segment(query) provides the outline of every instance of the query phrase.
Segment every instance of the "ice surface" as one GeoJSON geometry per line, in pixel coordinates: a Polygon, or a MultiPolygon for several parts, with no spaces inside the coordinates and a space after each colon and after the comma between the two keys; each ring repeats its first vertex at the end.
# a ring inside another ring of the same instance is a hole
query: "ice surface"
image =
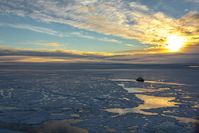
{"type": "Polygon", "coordinates": [[[110,132],[126,132],[151,133],[159,131],[166,133],[175,130],[181,133],[189,133],[193,132],[197,122],[199,98],[199,82],[196,80],[199,76],[199,69],[189,67],[177,69],[175,67],[166,69],[158,67],[158,69],[151,69],[154,67],[145,68],[133,67],[133,69],[116,67],[118,69],[111,69],[110,65],[108,69],[102,69],[95,66],[90,66],[96,69],[87,68],[79,66],[53,66],[49,65],[43,66],[19,66],[15,67],[11,66],[1,66],[0,73],[0,131],[12,132],[16,133],[21,132],[27,132],[31,129],[41,129],[42,126],[52,121],[56,122],[57,128],[64,123],[62,122],[71,119],[82,120],[77,123],[68,124],[69,126],[76,127],[92,133],[97,132],[103,133],[110,132]],[[121,115],[105,111],[109,109],[121,109],[118,111],[127,111],[121,115]],[[135,82],[135,79],[140,76],[147,80],[143,83],[135,82]]]}

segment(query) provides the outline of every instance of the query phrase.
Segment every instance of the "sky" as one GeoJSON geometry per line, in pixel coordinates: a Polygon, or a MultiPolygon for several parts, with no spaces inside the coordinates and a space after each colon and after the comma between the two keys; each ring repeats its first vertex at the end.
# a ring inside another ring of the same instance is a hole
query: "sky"
{"type": "Polygon", "coordinates": [[[136,63],[146,64],[153,63],[157,64],[178,63],[195,63],[199,62],[199,0],[0,0],[0,62],[88,62],[128,63],[136,63]]]}

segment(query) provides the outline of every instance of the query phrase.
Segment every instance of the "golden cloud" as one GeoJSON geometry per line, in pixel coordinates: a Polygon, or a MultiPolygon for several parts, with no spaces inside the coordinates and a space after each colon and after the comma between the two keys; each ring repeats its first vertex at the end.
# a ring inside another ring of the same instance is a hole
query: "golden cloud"
{"type": "Polygon", "coordinates": [[[118,3],[99,3],[95,5],[86,6],[82,5],[77,6],[80,7],[77,9],[81,16],[72,16],[79,21],[64,21],[69,24],[76,27],[95,31],[107,34],[118,36],[129,39],[135,39],[142,43],[162,47],[166,46],[166,40],[169,35],[173,34],[177,34],[186,38],[187,42],[186,41],[187,45],[191,45],[198,44],[199,40],[199,14],[196,12],[189,12],[180,18],[175,18],[168,16],[161,12],[154,13],[146,6],[136,2],[132,2],[127,8],[122,10],[120,6],[116,5],[118,3]],[[80,11],[84,12],[81,15],[80,11]]]}
{"type": "Polygon", "coordinates": [[[54,47],[64,46],[63,45],[63,44],[55,42],[50,42],[46,44],[49,46],[54,47]]]}

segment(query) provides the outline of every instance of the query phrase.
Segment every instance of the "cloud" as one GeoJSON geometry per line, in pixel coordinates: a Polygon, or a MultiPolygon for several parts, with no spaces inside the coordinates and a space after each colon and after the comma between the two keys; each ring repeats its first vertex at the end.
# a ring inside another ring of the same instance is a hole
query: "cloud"
{"type": "Polygon", "coordinates": [[[72,50],[41,50],[23,49],[19,49],[9,48],[5,46],[4,47],[0,47],[0,62],[102,62],[106,61],[103,59],[105,58],[112,55],[111,53],[96,52],[84,52],[72,50]]]}
{"type": "Polygon", "coordinates": [[[102,38],[96,37],[84,34],[83,34],[79,32],[73,32],[69,34],[76,36],[74,37],[77,37],[89,39],[100,41],[104,42],[115,43],[122,44],[122,42],[118,40],[115,39],[105,38],[106,37],[102,38]]]}
{"type": "Polygon", "coordinates": [[[50,35],[61,36],[58,32],[54,30],[49,28],[45,28],[43,27],[37,26],[26,24],[12,24],[4,23],[0,23],[0,26],[5,27],[10,27],[19,29],[23,29],[33,31],[35,32],[49,34],[50,35]]]}
{"type": "Polygon", "coordinates": [[[0,56],[0,62],[39,62],[37,63],[42,62],[67,62],[67,60],[65,59],[56,58],[42,57],[28,56],[0,56]]]}
{"type": "Polygon", "coordinates": [[[151,64],[155,63],[155,64],[182,63],[195,63],[199,62],[197,50],[199,49],[199,47],[195,45],[196,46],[192,46],[192,49],[196,51],[194,52],[190,49],[189,53],[179,53],[175,54],[161,53],[151,52],[154,51],[153,49],[149,53],[148,50],[144,51],[130,52],[132,51],[121,53],[106,53],[84,52],[79,51],[61,50],[34,50],[28,49],[30,50],[20,49],[13,49],[4,47],[0,48],[0,62],[63,62],[67,63],[82,62],[88,63],[89,62],[96,62],[111,63],[115,63],[144,64],[151,64]]]}
{"type": "Polygon", "coordinates": [[[50,42],[46,44],[49,46],[54,47],[64,46],[63,45],[63,44],[55,42],[50,42]]]}
{"type": "Polygon", "coordinates": [[[17,49],[5,47],[1,47],[0,50],[0,56],[30,56],[47,57],[56,57],[73,58],[95,58],[99,59],[105,57],[103,56],[108,56],[112,55],[111,53],[95,52],[84,52],[72,50],[41,50],[25,49],[17,49]]]}
{"type": "MultiPolygon", "coordinates": [[[[88,1],[78,0],[70,1],[72,0],[62,1],[56,1],[34,0],[36,1],[27,0],[26,2],[21,0],[17,0],[15,1],[7,1],[0,2],[1,8],[5,10],[1,11],[1,13],[12,13],[17,15],[19,14],[23,14],[23,16],[30,16],[31,18],[46,22],[52,22],[72,25],[72,26],[84,29],[91,30],[108,34],[119,36],[130,39],[134,39],[138,40],[143,43],[159,45],[157,44],[163,44],[167,35],[175,32],[179,32],[182,30],[189,30],[185,27],[182,27],[182,23],[180,23],[184,17],[187,17],[187,15],[179,19],[175,19],[168,16],[160,12],[156,13],[150,10],[147,6],[142,4],[138,2],[130,2],[130,3],[119,0],[109,0],[111,1],[99,0],[101,1],[96,0],[88,1]]],[[[192,20],[189,24],[189,28],[198,28],[191,23],[196,23],[192,20]]],[[[195,18],[196,20],[199,18],[195,18]]],[[[197,15],[197,13],[194,14],[197,15]]]]}
{"type": "MultiPolygon", "coordinates": [[[[109,38],[105,38],[104,36],[104,38],[96,37],[80,33],[80,32],[64,33],[48,28],[44,28],[44,27],[37,26],[26,24],[16,24],[4,23],[0,23],[0,26],[5,27],[9,27],[13,28],[22,29],[33,31],[35,32],[47,34],[60,37],[69,37],[73,36],[83,38],[94,40],[105,42],[114,43],[122,44],[122,42],[118,40],[109,38]]],[[[49,46],[51,46],[54,44],[51,45],[51,42],[49,46]]],[[[54,46],[56,45],[55,43],[54,46]]],[[[58,44],[57,45],[58,47],[58,44]]]]}
{"type": "MultiPolygon", "coordinates": [[[[47,23],[58,23],[70,25],[79,28],[99,32],[105,34],[117,36],[129,39],[134,39],[144,44],[148,44],[153,45],[150,47],[164,47],[166,44],[166,38],[171,34],[178,34],[185,37],[188,41],[187,44],[190,45],[198,44],[199,40],[198,34],[199,30],[199,23],[198,12],[189,12],[180,18],[173,18],[161,12],[155,12],[151,9],[145,5],[144,5],[139,2],[131,2],[119,0],[93,0],[89,1],[81,0],[53,0],[49,1],[43,0],[28,0],[26,1],[22,0],[8,1],[2,0],[4,1],[0,1],[0,14],[14,14],[20,16],[30,17],[37,20],[47,23]]],[[[40,32],[46,32],[48,29],[42,29],[37,27],[19,26],[17,28],[25,28],[30,30],[34,30],[40,32]]],[[[97,40],[108,42],[120,43],[118,40],[102,38],[97,40]]],[[[97,39],[90,36],[74,33],[80,37],[91,39],[97,39]]],[[[50,34],[57,34],[53,32],[55,31],[50,31],[50,34]]]]}
{"type": "Polygon", "coordinates": [[[181,32],[183,36],[185,36],[187,39],[189,44],[199,44],[199,14],[196,12],[190,12],[188,13],[184,16],[178,20],[179,25],[178,29],[180,33],[181,32]]]}
{"type": "Polygon", "coordinates": [[[198,55],[199,57],[199,54],[194,54],[182,53],[179,53],[175,54],[147,54],[149,55],[138,54],[133,56],[131,55],[126,55],[114,56],[106,58],[106,60],[109,60],[111,62],[120,63],[124,63],[141,64],[164,64],[181,63],[195,63],[199,62],[198,55]]]}
{"type": "Polygon", "coordinates": [[[74,63],[78,62],[76,63],[86,62],[88,63],[93,62],[97,62],[96,60],[90,59],[75,58],[71,59],[64,58],[58,57],[45,57],[29,56],[0,56],[0,63],[17,62],[21,62],[36,63],[42,63],[49,62],[53,63],[57,62],[64,63],[74,63]]]}
{"type": "Polygon", "coordinates": [[[186,0],[184,1],[189,2],[196,3],[197,4],[198,3],[199,5],[199,0],[186,0]]]}
{"type": "Polygon", "coordinates": [[[136,47],[132,44],[126,43],[123,44],[129,47],[136,47]]]}

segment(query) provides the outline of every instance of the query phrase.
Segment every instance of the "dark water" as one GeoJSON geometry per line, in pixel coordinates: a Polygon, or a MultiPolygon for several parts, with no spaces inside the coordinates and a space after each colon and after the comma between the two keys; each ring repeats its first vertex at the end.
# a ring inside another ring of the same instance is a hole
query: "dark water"
{"type": "Polygon", "coordinates": [[[195,66],[185,65],[99,65],[89,64],[91,65],[79,64],[68,65],[60,64],[16,64],[4,64],[0,66],[0,133],[23,133],[27,132],[36,133],[66,133],[70,132],[75,133],[107,133],[105,132],[128,133],[134,132],[143,133],[188,133],[197,132],[199,108],[199,68],[195,66]],[[141,75],[146,81],[143,83],[136,82],[135,79],[141,75]]]}

